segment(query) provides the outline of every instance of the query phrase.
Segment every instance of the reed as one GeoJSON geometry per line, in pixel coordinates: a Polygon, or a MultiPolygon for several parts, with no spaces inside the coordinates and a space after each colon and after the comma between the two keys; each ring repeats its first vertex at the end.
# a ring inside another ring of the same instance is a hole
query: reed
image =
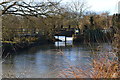
{"type": "Polygon", "coordinates": [[[110,54],[110,53],[105,55],[101,54],[97,56],[100,56],[96,58],[95,56],[95,59],[92,59],[92,63],[88,64],[90,65],[86,65],[82,66],[85,68],[81,68],[73,66],[68,66],[70,67],[61,71],[59,77],[66,78],[118,78],[120,77],[119,73],[120,75],[120,71],[119,68],[120,64],[118,62],[118,58],[114,53],[110,54]]]}

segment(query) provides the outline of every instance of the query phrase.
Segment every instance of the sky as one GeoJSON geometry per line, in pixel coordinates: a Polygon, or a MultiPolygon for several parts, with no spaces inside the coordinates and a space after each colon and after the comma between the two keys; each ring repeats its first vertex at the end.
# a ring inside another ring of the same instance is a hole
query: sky
{"type": "MultiPolygon", "coordinates": [[[[89,7],[90,5],[90,9],[88,10],[98,12],[103,12],[107,11],[111,13],[110,14],[118,13],[118,3],[120,0],[85,0],[87,3],[89,7]]],[[[74,0],[63,0],[63,2],[69,2],[74,0]]]]}
{"type": "MultiPolygon", "coordinates": [[[[116,13],[118,13],[118,3],[120,0],[81,0],[87,2],[87,5],[91,7],[88,9],[90,11],[98,12],[99,13],[108,11],[107,12],[110,12],[111,15],[116,13]]],[[[62,3],[67,3],[67,2],[78,1],[78,0],[62,0],[62,3]]],[[[45,0],[34,0],[34,1],[45,1],[45,0]]],[[[26,1],[32,1],[32,0],[26,0],[26,1]]],[[[3,0],[0,0],[0,1],[3,1],[3,0]]],[[[52,0],[53,2],[54,0],[52,0]]],[[[51,1],[51,0],[48,1],[51,1]]],[[[60,0],[57,0],[60,1],[60,0]]],[[[57,1],[55,0],[55,1],[57,1]]],[[[79,0],[80,1],[80,0],[79,0]]],[[[120,5],[119,6],[120,6],[120,5]]]]}

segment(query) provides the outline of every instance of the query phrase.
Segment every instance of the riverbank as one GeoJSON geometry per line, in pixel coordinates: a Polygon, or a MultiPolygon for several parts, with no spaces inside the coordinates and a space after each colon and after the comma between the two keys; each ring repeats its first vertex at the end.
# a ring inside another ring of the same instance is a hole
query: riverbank
{"type": "MultiPolygon", "coordinates": [[[[14,52],[19,51],[30,48],[31,47],[37,46],[45,44],[54,44],[55,40],[54,38],[47,38],[43,37],[45,38],[39,38],[35,40],[32,41],[28,40],[29,41],[23,40],[25,41],[22,40],[21,42],[13,41],[3,41],[2,44],[2,57],[3,57],[9,54],[10,53],[11,54],[12,53],[16,53],[14,52]]],[[[26,39],[27,39],[27,38],[26,37],[26,39]]]]}
{"type": "MultiPolygon", "coordinates": [[[[55,39],[55,38],[54,36],[48,37],[44,35],[39,36],[41,35],[37,36],[29,36],[15,37],[11,40],[7,41],[3,41],[2,44],[3,51],[1,52],[3,52],[3,56],[8,55],[6,54],[11,53],[22,50],[35,46],[46,44],[54,44],[56,40],[57,41],[63,41],[59,39],[55,39]]],[[[83,34],[78,34],[73,36],[73,42],[74,44],[78,43],[76,44],[81,43],[98,43],[111,42],[112,40],[112,36],[114,36],[109,33],[105,33],[107,34],[103,33],[101,30],[97,30],[97,29],[95,30],[88,30],[83,34]]]]}
{"type": "Polygon", "coordinates": [[[104,32],[104,30],[97,29],[93,30],[91,29],[86,30],[84,33],[80,34],[77,34],[73,36],[73,42],[76,43],[101,43],[108,42],[112,42],[112,41],[114,38],[114,33],[109,31],[108,32],[104,32]]]}

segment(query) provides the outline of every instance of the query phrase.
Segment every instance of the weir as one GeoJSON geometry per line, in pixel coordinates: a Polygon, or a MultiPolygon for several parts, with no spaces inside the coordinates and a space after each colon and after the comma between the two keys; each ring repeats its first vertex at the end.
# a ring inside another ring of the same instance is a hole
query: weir
{"type": "Polygon", "coordinates": [[[68,28],[63,28],[63,27],[62,25],[60,29],[56,28],[55,29],[54,28],[55,32],[54,36],[58,36],[56,38],[61,41],[59,37],[60,36],[64,36],[65,43],[67,41],[67,37],[74,37],[75,34],[80,34],[80,29],[76,28],[72,28],[71,29],[70,24],[68,28]]]}

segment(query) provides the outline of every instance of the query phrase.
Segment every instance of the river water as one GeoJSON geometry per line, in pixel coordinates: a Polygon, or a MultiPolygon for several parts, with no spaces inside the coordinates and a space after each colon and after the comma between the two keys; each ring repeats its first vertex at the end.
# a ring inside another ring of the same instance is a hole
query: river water
{"type": "Polygon", "coordinates": [[[7,57],[4,59],[3,60],[2,68],[3,72],[3,77],[6,78],[41,78],[54,78],[58,77],[60,72],[65,69],[69,68],[71,66],[77,66],[81,67],[90,63],[92,63],[91,58],[95,57],[94,56],[94,55],[104,53],[104,51],[109,50],[111,49],[111,45],[107,43],[102,43],[100,44],[96,43],[88,45],[86,44],[81,44],[73,45],[72,39],[71,37],[67,38],[67,42],[65,44],[64,39],[64,37],[62,36],[60,37],[59,38],[64,41],[62,42],[55,42],[55,44],[43,45],[38,46],[27,49],[26,50],[14,53],[16,55],[7,57]],[[98,49],[99,47],[99,51],[98,49]]]}

